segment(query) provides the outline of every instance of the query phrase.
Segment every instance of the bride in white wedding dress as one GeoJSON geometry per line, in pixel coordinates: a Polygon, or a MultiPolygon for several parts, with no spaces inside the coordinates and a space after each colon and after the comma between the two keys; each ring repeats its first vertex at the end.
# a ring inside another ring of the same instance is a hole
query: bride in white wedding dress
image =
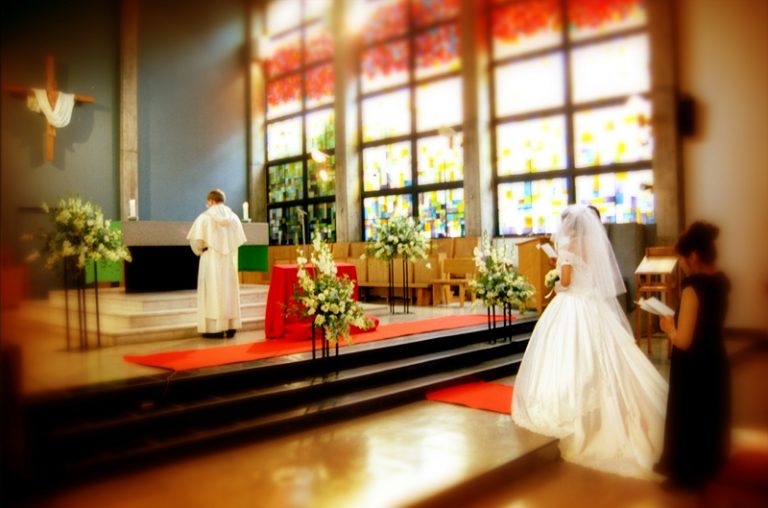
{"type": "Polygon", "coordinates": [[[557,267],[561,278],[556,287],[557,294],[541,316],[532,334],[515,382],[512,406],[512,417],[515,423],[532,431],[558,438],[560,451],[564,460],[600,470],[632,477],[658,479],[652,468],[661,454],[668,385],[637,345],[626,317],[619,306],[616,296],[626,291],[616,260],[603,226],[595,212],[584,205],[571,205],[563,212],[562,223],[555,239],[558,254],[557,267]]]}

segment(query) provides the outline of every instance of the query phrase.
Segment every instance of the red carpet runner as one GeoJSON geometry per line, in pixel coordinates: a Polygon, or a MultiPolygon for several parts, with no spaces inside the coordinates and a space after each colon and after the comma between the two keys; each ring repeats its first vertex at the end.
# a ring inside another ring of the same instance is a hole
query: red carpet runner
{"type": "Polygon", "coordinates": [[[479,381],[456,386],[430,392],[425,396],[429,400],[450,403],[507,414],[511,414],[511,409],[513,390],[513,386],[497,383],[490,383],[483,381],[479,381]]]}
{"type": "MultiPolygon", "coordinates": [[[[278,339],[261,342],[179,351],[172,351],[147,355],[126,355],[123,360],[143,365],[163,368],[175,371],[182,371],[257,360],[277,356],[308,352],[312,350],[312,340],[299,340],[278,339]]],[[[376,330],[352,335],[352,345],[434,331],[487,324],[487,316],[479,314],[449,316],[416,321],[380,325],[376,330]]]]}

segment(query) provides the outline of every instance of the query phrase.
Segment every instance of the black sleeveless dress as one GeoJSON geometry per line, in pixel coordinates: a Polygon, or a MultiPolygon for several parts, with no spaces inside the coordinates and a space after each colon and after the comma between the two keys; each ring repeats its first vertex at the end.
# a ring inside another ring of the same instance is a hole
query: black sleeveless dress
{"type": "Polygon", "coordinates": [[[671,362],[664,448],[657,470],[666,475],[671,482],[680,486],[694,488],[701,487],[718,473],[727,458],[730,434],[730,377],[727,357],[723,340],[723,328],[728,305],[729,281],[723,273],[710,274],[697,274],[683,279],[682,288],[693,287],[699,301],[694,336],[690,346],[686,351],[673,346],[671,362]]]}

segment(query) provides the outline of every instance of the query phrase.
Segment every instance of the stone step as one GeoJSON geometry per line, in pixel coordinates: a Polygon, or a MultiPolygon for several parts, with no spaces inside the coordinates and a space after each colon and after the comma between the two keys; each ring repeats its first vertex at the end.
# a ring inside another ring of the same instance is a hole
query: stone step
{"type": "MultiPolygon", "coordinates": [[[[136,313],[167,310],[196,308],[197,302],[197,295],[195,290],[184,290],[169,292],[147,293],[125,293],[124,288],[99,288],[99,308],[102,313],[109,313],[116,312],[127,313],[132,312],[136,313]]],[[[262,285],[241,285],[240,296],[242,304],[259,303],[265,303],[267,298],[268,286],[262,285]]],[[[63,290],[49,292],[48,302],[52,307],[65,308],[67,296],[63,290]]],[[[86,289],[85,295],[86,301],[86,308],[95,307],[95,293],[93,289],[86,289]]],[[[77,306],[77,301],[76,291],[70,289],[68,293],[69,307],[77,306]]]]}

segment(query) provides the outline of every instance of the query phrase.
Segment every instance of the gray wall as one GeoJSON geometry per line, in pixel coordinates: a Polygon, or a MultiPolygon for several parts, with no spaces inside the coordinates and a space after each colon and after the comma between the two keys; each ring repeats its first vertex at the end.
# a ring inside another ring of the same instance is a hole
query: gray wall
{"type": "Polygon", "coordinates": [[[243,0],[158,2],[143,0],[139,6],[139,214],[141,219],[164,220],[191,220],[204,209],[207,192],[215,186],[225,191],[228,203],[238,214],[247,194],[247,157],[246,4],[243,0]]]}
{"type": "MultiPolygon", "coordinates": [[[[21,234],[46,226],[47,218],[36,209],[42,202],[55,203],[60,196],[78,195],[102,207],[107,218],[119,218],[120,0],[75,0],[64,2],[29,0],[4,7],[2,25],[2,85],[41,86],[45,85],[45,55],[54,54],[60,90],[95,97],[97,103],[76,105],[71,124],[57,131],[54,162],[44,161],[45,118],[28,110],[24,99],[2,93],[1,250],[18,263],[33,246],[19,241],[21,234]]],[[[191,220],[205,207],[205,196],[212,187],[221,187],[238,214],[247,194],[247,88],[246,25],[248,8],[246,0],[203,0],[158,2],[139,0],[139,218],[146,220],[191,220]]],[[[39,265],[31,266],[32,292],[41,297],[59,278],[43,273],[39,265]]]]}
{"type": "Polygon", "coordinates": [[[95,97],[95,104],[80,104],[75,107],[70,125],[57,131],[54,161],[44,161],[45,118],[41,115],[28,110],[24,98],[2,93],[2,246],[12,250],[15,241],[33,219],[29,215],[40,215],[24,209],[40,206],[42,202],[54,203],[59,196],[78,195],[101,206],[107,217],[117,217],[118,178],[117,165],[118,86],[117,3],[97,0],[78,0],[70,2],[16,2],[4,11],[2,35],[2,81],[4,86],[45,87],[45,58],[48,53],[54,56],[59,87],[62,91],[95,97]]]}

